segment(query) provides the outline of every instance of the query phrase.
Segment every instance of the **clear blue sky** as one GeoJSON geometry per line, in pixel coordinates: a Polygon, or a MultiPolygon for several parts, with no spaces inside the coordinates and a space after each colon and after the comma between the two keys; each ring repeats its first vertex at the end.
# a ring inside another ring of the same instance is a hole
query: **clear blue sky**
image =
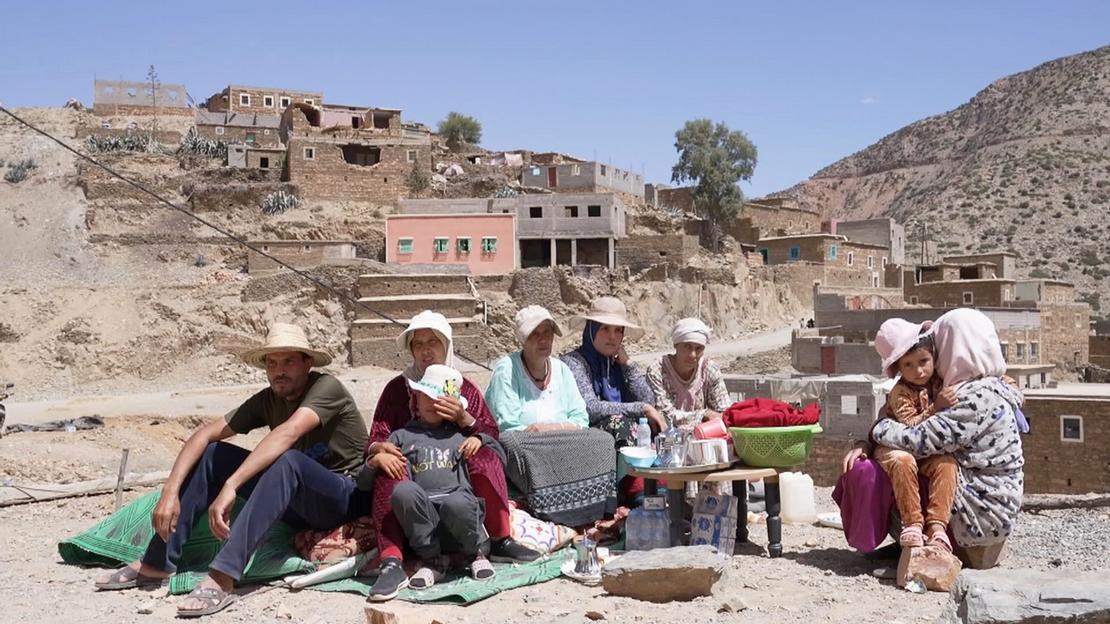
{"type": "Polygon", "coordinates": [[[673,135],[686,119],[709,117],[746,132],[759,149],[759,164],[744,192],[754,196],[785,188],[912,121],[957,107],[994,79],[1053,59],[1110,44],[1110,1],[817,2],[621,2],[598,0],[427,3],[410,0],[391,2],[60,2],[39,0],[6,3],[0,17],[0,101],[9,106],[60,105],[72,96],[91,104],[93,77],[142,80],[153,63],[164,83],[183,83],[198,101],[230,83],[321,90],[327,102],[403,108],[405,119],[432,124],[454,109],[481,120],[486,148],[561,151],[644,172],[649,181],[668,182],[674,160],[673,135]]]}

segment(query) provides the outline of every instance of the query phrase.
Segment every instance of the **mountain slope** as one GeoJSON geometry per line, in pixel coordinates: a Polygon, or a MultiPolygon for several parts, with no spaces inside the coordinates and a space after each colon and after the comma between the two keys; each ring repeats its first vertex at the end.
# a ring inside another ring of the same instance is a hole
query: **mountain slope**
{"type": "Polygon", "coordinates": [[[1021,274],[1070,280],[1095,305],[1100,294],[1110,310],[1110,266],[1110,45],[1092,51],[1051,61],[1027,71],[997,80],[955,110],[918,121],[887,136],[871,146],[818,171],[812,178],[775,195],[796,197],[803,206],[822,211],[827,218],[841,219],[889,216],[907,224],[909,261],[918,261],[922,223],[928,225],[928,240],[940,255],[1007,248],[1023,256],[1021,274]]]}

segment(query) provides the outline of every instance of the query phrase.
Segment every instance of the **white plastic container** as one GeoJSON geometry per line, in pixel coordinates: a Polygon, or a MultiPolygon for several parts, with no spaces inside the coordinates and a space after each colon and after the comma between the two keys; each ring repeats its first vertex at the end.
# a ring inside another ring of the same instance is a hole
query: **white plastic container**
{"type": "Polygon", "coordinates": [[[810,476],[799,472],[787,472],[779,474],[779,479],[781,498],[781,518],[785,523],[794,524],[813,524],[817,518],[815,500],[814,482],[810,476]]]}

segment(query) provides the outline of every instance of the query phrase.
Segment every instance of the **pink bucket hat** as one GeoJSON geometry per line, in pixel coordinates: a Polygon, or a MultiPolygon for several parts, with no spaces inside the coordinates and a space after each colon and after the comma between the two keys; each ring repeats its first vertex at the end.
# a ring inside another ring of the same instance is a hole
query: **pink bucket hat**
{"type": "Polygon", "coordinates": [[[920,324],[912,323],[900,318],[891,318],[881,324],[875,339],[875,348],[882,359],[883,372],[890,378],[896,377],[896,371],[892,369],[899,359],[916,346],[922,336],[932,328],[932,321],[926,321],[920,324]]]}

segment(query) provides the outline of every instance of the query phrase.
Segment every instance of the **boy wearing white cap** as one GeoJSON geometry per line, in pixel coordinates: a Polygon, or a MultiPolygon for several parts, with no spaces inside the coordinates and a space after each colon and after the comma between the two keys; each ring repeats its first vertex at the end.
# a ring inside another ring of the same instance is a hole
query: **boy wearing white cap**
{"type": "MultiPolygon", "coordinates": [[[[483,447],[489,447],[504,461],[503,452],[495,439],[483,433],[464,434],[458,425],[445,419],[436,409],[436,401],[442,397],[454,397],[466,404],[466,399],[460,395],[463,379],[461,373],[449,366],[434,364],[426,367],[420,380],[408,379],[417,417],[406,426],[393,432],[387,440],[403,453],[409,479],[397,482],[391,496],[392,508],[409,545],[422,561],[421,567],[406,584],[419,590],[429,587],[441,578],[446,565],[443,554],[457,553],[474,557],[470,572],[475,579],[485,579],[494,575],[493,568],[485,557],[490,545],[490,537],[484,526],[484,502],[474,494],[465,462],[483,447]]],[[[374,468],[368,468],[358,480],[372,482],[374,468]]],[[[388,600],[392,595],[372,592],[371,600],[388,600]]]]}

